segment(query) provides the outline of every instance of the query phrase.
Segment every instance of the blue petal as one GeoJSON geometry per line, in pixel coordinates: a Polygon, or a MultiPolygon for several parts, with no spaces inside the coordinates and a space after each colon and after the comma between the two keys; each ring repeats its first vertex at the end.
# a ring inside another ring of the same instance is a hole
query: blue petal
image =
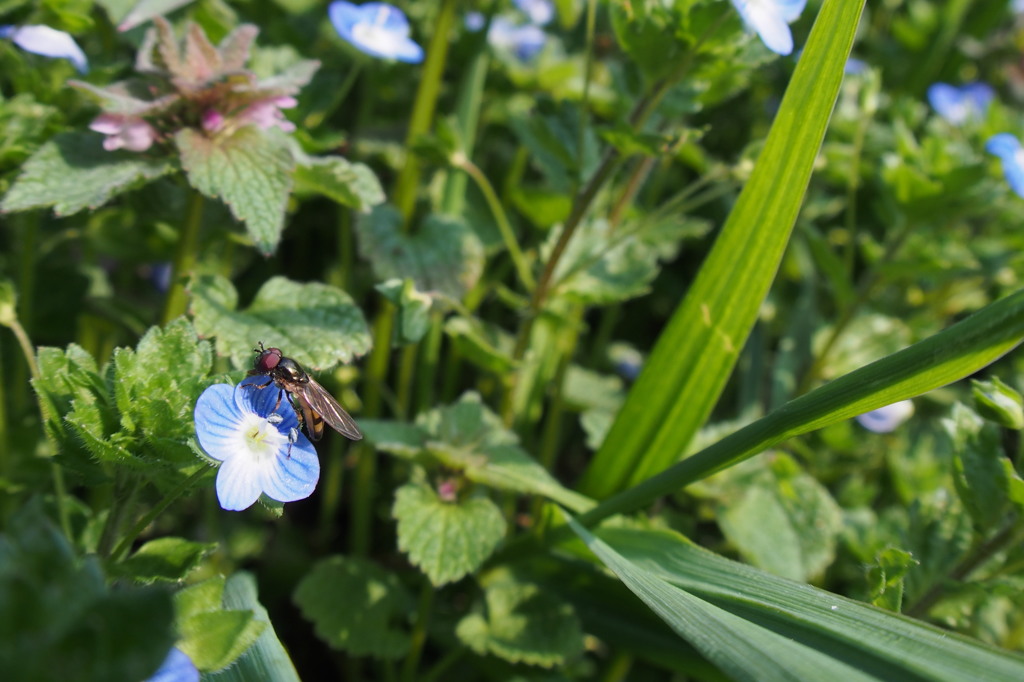
{"type": "Polygon", "coordinates": [[[554,18],[554,7],[550,0],[514,0],[514,4],[529,18],[530,22],[538,26],[547,24],[554,18]]]}
{"type": "Polygon", "coordinates": [[[1003,171],[1010,188],[1019,196],[1024,197],[1024,152],[1018,139],[1009,133],[1001,133],[990,138],[986,144],[986,150],[1001,159],[1003,171]]]}
{"type": "Polygon", "coordinates": [[[961,109],[962,105],[962,97],[959,89],[949,84],[940,82],[932,85],[927,89],[927,99],[934,110],[942,117],[954,123],[959,122],[962,117],[961,109]]]}
{"type": "Polygon", "coordinates": [[[782,10],[792,11],[790,7],[784,7],[772,0],[731,0],[747,27],[756,32],[769,50],[781,55],[791,54],[793,47],[792,35],[782,10]]]}
{"type": "Polygon", "coordinates": [[[251,376],[244,379],[236,388],[235,397],[236,404],[240,410],[257,414],[265,419],[276,412],[283,420],[276,425],[278,430],[287,435],[292,428],[297,429],[299,425],[297,416],[292,402],[287,395],[274,385],[271,379],[266,376],[251,376]]]}
{"type": "Polygon", "coordinates": [[[235,403],[235,388],[227,384],[216,384],[207,388],[196,402],[194,413],[197,439],[205,452],[215,459],[222,460],[228,459],[234,452],[233,446],[236,442],[234,436],[243,418],[243,413],[235,403]]]}
{"type": "Polygon", "coordinates": [[[223,509],[231,511],[240,511],[246,509],[256,502],[262,492],[261,482],[262,474],[260,467],[254,465],[250,458],[243,456],[227,458],[219,467],[216,479],[216,490],[219,503],[223,509]]]}
{"type": "Polygon", "coordinates": [[[995,94],[993,88],[986,84],[981,82],[972,82],[974,83],[965,84],[961,89],[965,96],[972,104],[978,114],[981,115],[987,111],[989,105],[994,98],[995,94]]]}
{"type": "Polygon", "coordinates": [[[797,20],[804,9],[806,5],[806,0],[774,0],[778,6],[778,10],[784,21],[791,23],[797,20]]]}
{"type": "Polygon", "coordinates": [[[199,682],[200,678],[199,672],[189,656],[176,647],[173,647],[164,662],[154,675],[149,678],[144,682],[199,682]]]}
{"type": "Polygon", "coordinates": [[[88,63],[85,54],[69,34],[44,25],[29,25],[6,31],[5,37],[9,37],[22,49],[29,52],[52,58],[66,58],[74,65],[79,72],[84,73],[88,71],[88,63]]]}
{"type": "Polygon", "coordinates": [[[1001,158],[1014,155],[1021,147],[1019,140],[1013,135],[1009,133],[1001,133],[995,135],[988,140],[985,147],[986,151],[1001,158]]]}
{"type": "Polygon", "coordinates": [[[267,497],[282,502],[291,502],[308,497],[315,489],[320,473],[320,463],[314,447],[304,434],[298,433],[298,439],[292,446],[289,454],[286,450],[275,458],[274,466],[263,470],[260,484],[267,497]]]}

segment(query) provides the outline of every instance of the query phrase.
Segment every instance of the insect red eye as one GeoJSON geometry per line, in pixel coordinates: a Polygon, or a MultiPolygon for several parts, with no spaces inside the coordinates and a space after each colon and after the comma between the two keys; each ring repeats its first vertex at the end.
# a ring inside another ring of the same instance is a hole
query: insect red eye
{"type": "Polygon", "coordinates": [[[255,364],[255,368],[264,372],[268,372],[276,367],[279,363],[282,357],[282,353],[280,349],[276,348],[268,348],[262,352],[257,358],[255,364]]]}

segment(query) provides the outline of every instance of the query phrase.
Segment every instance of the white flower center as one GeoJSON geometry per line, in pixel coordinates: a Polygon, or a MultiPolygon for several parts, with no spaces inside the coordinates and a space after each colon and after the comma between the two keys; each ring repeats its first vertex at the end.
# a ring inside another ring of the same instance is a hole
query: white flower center
{"type": "Polygon", "coordinates": [[[361,43],[380,52],[388,54],[397,53],[408,37],[408,32],[385,27],[384,24],[390,12],[388,8],[381,8],[377,13],[372,23],[366,22],[359,22],[352,26],[352,36],[361,43]]]}
{"type": "Polygon", "coordinates": [[[282,448],[287,446],[288,439],[286,435],[281,433],[277,428],[266,419],[255,414],[250,413],[245,415],[238,432],[240,446],[237,451],[239,455],[248,458],[254,465],[260,465],[270,462],[282,448]]]}

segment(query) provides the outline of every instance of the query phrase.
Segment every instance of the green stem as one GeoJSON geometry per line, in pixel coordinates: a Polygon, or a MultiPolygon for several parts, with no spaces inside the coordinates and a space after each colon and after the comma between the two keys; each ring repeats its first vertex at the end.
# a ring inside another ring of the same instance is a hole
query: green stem
{"type": "Polygon", "coordinates": [[[495,219],[505,245],[513,262],[520,280],[527,291],[532,291],[536,285],[525,257],[520,248],[513,230],[496,192],[484,173],[468,157],[461,153],[456,153],[451,160],[453,166],[462,170],[472,178],[483,195],[495,219]]]}
{"type": "Polygon", "coordinates": [[[427,635],[427,629],[431,617],[433,601],[435,591],[433,586],[428,581],[424,580],[420,598],[418,610],[411,638],[410,648],[403,665],[401,678],[403,682],[413,682],[416,678],[416,674],[427,635]]]}
{"type": "MultiPolygon", "coordinates": [[[[459,92],[459,97],[456,107],[456,119],[459,136],[462,142],[462,154],[467,158],[472,158],[474,150],[484,87],[490,62],[485,35],[482,31],[477,44],[477,49],[463,78],[459,92]]],[[[462,214],[465,201],[466,176],[460,173],[450,173],[447,179],[441,204],[443,213],[457,216],[462,214]]]]}
{"type": "Polygon", "coordinates": [[[363,65],[363,61],[358,61],[351,68],[342,84],[335,92],[329,104],[319,111],[314,112],[307,116],[303,122],[303,127],[308,130],[312,130],[319,126],[326,118],[330,116],[345,99],[355,83],[362,70],[363,65]]]}
{"type": "Polygon", "coordinates": [[[398,415],[399,419],[407,419],[411,417],[410,410],[413,386],[419,361],[419,343],[411,343],[402,348],[399,366],[397,393],[398,415]]]}
{"type": "Polygon", "coordinates": [[[469,652],[465,646],[459,646],[451,650],[428,671],[420,678],[420,682],[434,682],[439,679],[456,663],[469,652]]]}
{"type": "MultiPolygon", "coordinates": [[[[376,454],[371,446],[360,444],[355,447],[356,466],[352,499],[352,512],[350,522],[350,533],[352,550],[356,555],[365,556],[369,550],[370,526],[372,520],[371,509],[376,471],[376,454]]],[[[365,385],[363,414],[369,418],[377,418],[381,413],[383,388],[387,377],[391,348],[391,339],[396,307],[382,298],[382,305],[374,324],[374,346],[367,364],[367,379],[365,385]]]]}
{"type": "Polygon", "coordinates": [[[405,163],[399,173],[391,199],[404,218],[403,228],[409,232],[412,228],[412,217],[415,206],[421,168],[418,160],[411,150],[418,137],[429,132],[440,91],[440,87],[450,41],[449,37],[454,26],[458,0],[442,0],[441,7],[431,29],[432,38],[427,48],[427,54],[413,107],[405,145],[406,154],[405,163]]]}
{"type": "Polygon", "coordinates": [[[210,466],[200,466],[200,468],[181,483],[169,493],[164,498],[137,521],[109,555],[113,561],[120,561],[128,551],[135,540],[155,519],[183,494],[192,488],[195,483],[210,471],[210,466]]]}
{"type": "Polygon", "coordinates": [[[417,396],[414,414],[418,414],[434,404],[435,387],[440,359],[440,351],[442,343],[444,326],[443,314],[438,310],[433,310],[431,314],[430,326],[424,341],[421,345],[419,380],[417,387],[417,396]]]}
{"type": "Polygon", "coordinates": [[[186,213],[172,265],[171,283],[165,302],[162,318],[162,324],[166,324],[175,318],[185,313],[187,309],[188,296],[186,291],[187,277],[192,274],[197,261],[200,229],[201,231],[204,198],[196,189],[190,189],[186,209],[186,213]]]}
{"type": "Polygon", "coordinates": [[[331,440],[320,491],[320,509],[319,538],[322,547],[329,547],[334,534],[334,524],[341,501],[341,495],[345,466],[345,462],[342,450],[342,439],[336,437],[331,440]]]}

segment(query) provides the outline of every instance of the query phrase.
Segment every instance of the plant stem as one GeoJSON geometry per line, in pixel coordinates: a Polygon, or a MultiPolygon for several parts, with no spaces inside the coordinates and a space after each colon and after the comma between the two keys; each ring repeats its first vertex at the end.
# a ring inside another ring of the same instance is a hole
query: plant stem
{"type": "Polygon", "coordinates": [[[443,312],[434,309],[431,313],[430,326],[421,347],[419,374],[420,379],[417,385],[417,393],[413,414],[418,414],[434,404],[434,395],[440,357],[444,326],[443,312]]]}
{"type": "Polygon", "coordinates": [[[194,269],[198,254],[199,236],[202,224],[204,197],[196,189],[189,189],[185,218],[180,232],[179,239],[172,265],[171,282],[161,319],[163,325],[186,312],[188,297],[186,290],[186,280],[194,269]]]}
{"type": "Polygon", "coordinates": [[[165,510],[177,499],[186,492],[201,478],[210,471],[211,467],[207,466],[200,466],[200,468],[181,483],[169,493],[164,498],[137,521],[109,555],[113,561],[120,561],[130,548],[137,537],[165,510]]]}
{"type": "Polygon", "coordinates": [[[410,648],[403,665],[401,677],[402,682],[414,682],[427,635],[427,628],[431,617],[433,601],[435,591],[433,585],[424,579],[421,592],[418,610],[411,638],[410,648]]]}
{"type": "Polygon", "coordinates": [[[521,283],[527,291],[532,291],[536,285],[525,257],[520,248],[513,230],[496,192],[484,173],[467,157],[461,153],[456,153],[451,160],[453,166],[462,170],[472,178],[483,195],[490,209],[499,229],[504,243],[514,264],[521,283]]]}
{"type": "Polygon", "coordinates": [[[420,163],[411,150],[418,137],[428,133],[431,127],[438,97],[449,45],[449,37],[455,22],[458,0],[443,0],[440,9],[431,29],[432,37],[426,51],[427,55],[412,111],[405,144],[406,158],[395,184],[392,201],[403,216],[403,229],[410,232],[420,176],[420,163]]]}

